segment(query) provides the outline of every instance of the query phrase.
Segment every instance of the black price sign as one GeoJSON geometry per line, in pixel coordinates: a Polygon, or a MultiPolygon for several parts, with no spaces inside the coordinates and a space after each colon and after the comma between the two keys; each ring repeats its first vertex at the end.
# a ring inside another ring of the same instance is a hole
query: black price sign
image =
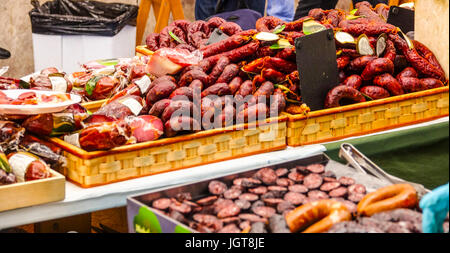
{"type": "Polygon", "coordinates": [[[336,51],[336,47],[334,37],[334,33],[332,28],[295,39],[297,63],[300,79],[300,90],[302,98],[302,101],[308,105],[312,111],[323,109],[326,96],[329,91],[338,84],[338,73],[336,51]]]}
{"type": "Polygon", "coordinates": [[[390,9],[387,22],[391,24],[400,28],[405,34],[411,31],[414,31],[414,11],[410,9],[398,7],[399,6],[391,6],[390,9]]]}

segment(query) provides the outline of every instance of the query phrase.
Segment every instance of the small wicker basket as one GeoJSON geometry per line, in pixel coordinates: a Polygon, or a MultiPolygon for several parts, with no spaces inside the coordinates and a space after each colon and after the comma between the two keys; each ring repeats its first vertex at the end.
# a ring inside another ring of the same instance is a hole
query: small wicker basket
{"type": "Polygon", "coordinates": [[[287,144],[290,146],[298,146],[338,140],[354,136],[358,136],[422,122],[431,120],[449,115],[449,86],[418,92],[372,101],[334,108],[311,112],[306,115],[289,115],[287,135],[287,144]]]}
{"type": "Polygon", "coordinates": [[[209,130],[197,133],[149,142],[119,147],[108,151],[100,151],[88,152],[54,137],[49,140],[64,150],[63,152],[68,161],[68,165],[63,172],[67,178],[82,187],[92,187],[135,178],[172,171],[255,154],[279,150],[286,148],[286,126],[287,116],[268,119],[262,122],[231,126],[226,128],[209,130]]]}

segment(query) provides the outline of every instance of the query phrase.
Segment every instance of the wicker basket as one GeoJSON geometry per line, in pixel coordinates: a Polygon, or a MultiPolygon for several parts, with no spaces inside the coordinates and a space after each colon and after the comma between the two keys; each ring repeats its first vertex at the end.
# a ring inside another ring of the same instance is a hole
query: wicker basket
{"type": "Polygon", "coordinates": [[[323,110],[311,112],[306,115],[289,115],[287,135],[287,144],[290,146],[299,146],[337,140],[381,131],[431,120],[449,115],[449,86],[439,88],[373,101],[323,110]]]}
{"type": "Polygon", "coordinates": [[[262,122],[232,126],[226,128],[210,130],[178,137],[163,139],[155,141],[120,147],[107,151],[88,152],[69,144],[58,138],[53,138],[49,140],[62,148],[69,164],[63,173],[67,178],[82,187],[92,187],[144,176],[162,173],[245,156],[277,150],[286,149],[286,126],[287,116],[281,116],[277,118],[272,118],[262,122]]]}

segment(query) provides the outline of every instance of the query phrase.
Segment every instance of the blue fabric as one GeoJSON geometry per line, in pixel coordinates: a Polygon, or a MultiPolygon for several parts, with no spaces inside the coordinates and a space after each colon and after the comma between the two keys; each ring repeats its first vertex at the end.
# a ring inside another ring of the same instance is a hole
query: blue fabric
{"type": "Polygon", "coordinates": [[[283,20],[284,21],[289,22],[293,20],[294,16],[294,8],[295,4],[294,1],[296,0],[268,0],[267,5],[267,15],[270,16],[274,16],[279,18],[283,20]]]}
{"type": "Polygon", "coordinates": [[[263,16],[258,12],[250,9],[240,9],[235,11],[227,12],[220,13],[214,16],[220,17],[228,21],[230,21],[236,23],[244,30],[246,30],[255,29],[257,20],[263,16]]]}
{"type": "MultiPolygon", "coordinates": [[[[215,8],[218,1],[216,0],[196,0],[195,9],[195,14],[196,20],[204,20],[215,14],[215,8]]],[[[265,10],[265,0],[244,0],[248,7],[253,10],[259,12],[263,17],[265,10]]],[[[235,11],[239,4],[239,0],[225,0],[224,11],[228,12],[229,11],[235,11]]]]}
{"type": "Polygon", "coordinates": [[[430,193],[424,196],[420,202],[420,206],[423,211],[422,222],[422,227],[423,233],[443,233],[443,224],[449,211],[449,184],[446,184],[437,188],[430,193]]]}

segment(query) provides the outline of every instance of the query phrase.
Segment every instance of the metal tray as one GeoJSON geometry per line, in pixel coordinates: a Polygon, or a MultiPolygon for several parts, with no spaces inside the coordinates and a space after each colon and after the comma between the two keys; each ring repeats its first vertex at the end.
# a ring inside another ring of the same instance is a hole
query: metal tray
{"type": "MultiPolygon", "coordinates": [[[[222,177],[200,181],[175,187],[162,189],[128,197],[127,202],[128,223],[129,233],[142,232],[177,233],[181,232],[195,233],[198,232],[181,223],[167,216],[163,215],[155,209],[153,209],[150,205],[153,200],[164,197],[175,197],[177,193],[186,192],[190,192],[194,200],[210,195],[208,191],[208,184],[213,180],[219,180],[224,182],[228,185],[231,185],[233,180],[239,177],[247,177],[251,176],[262,167],[252,170],[240,173],[227,175],[222,177]],[[150,231],[144,231],[135,225],[138,214],[147,219],[151,227],[150,231]]],[[[352,177],[357,183],[365,185],[368,192],[372,192],[379,188],[392,184],[387,180],[380,179],[365,173],[360,172],[349,166],[344,165],[331,159],[325,154],[320,154],[306,158],[287,162],[282,162],[273,165],[267,166],[275,169],[285,167],[289,168],[295,165],[307,165],[316,163],[320,163],[326,166],[324,170],[334,172],[337,177],[345,176],[352,177]]]]}

